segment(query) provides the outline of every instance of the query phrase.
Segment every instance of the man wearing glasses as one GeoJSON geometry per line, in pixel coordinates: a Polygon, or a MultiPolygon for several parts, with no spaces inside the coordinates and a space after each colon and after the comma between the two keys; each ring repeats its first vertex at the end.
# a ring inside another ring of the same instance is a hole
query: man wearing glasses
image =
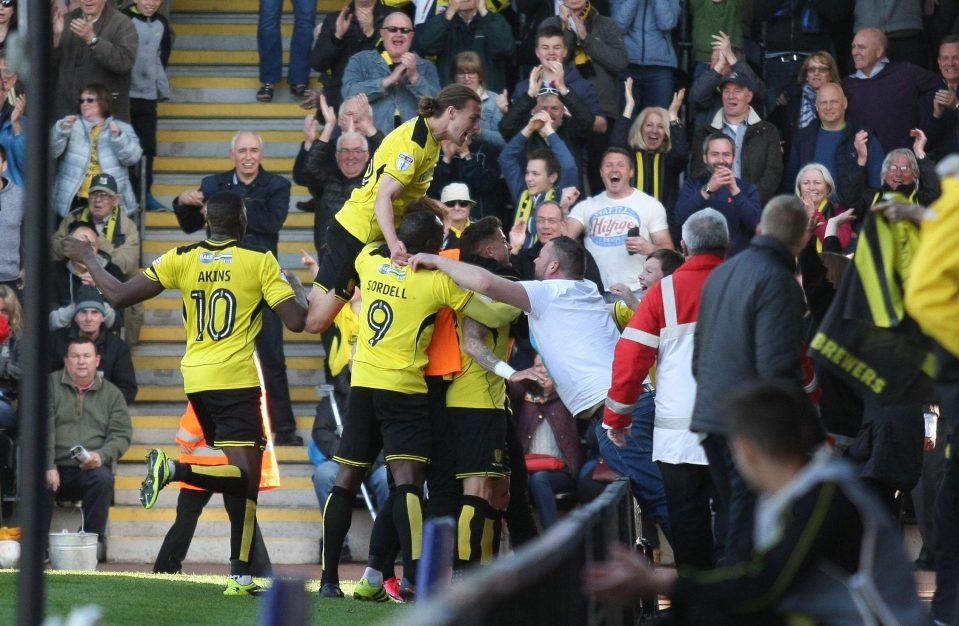
{"type": "Polygon", "coordinates": [[[423,96],[434,97],[441,91],[435,64],[411,52],[413,40],[413,26],[409,17],[401,12],[393,12],[385,18],[379,32],[382,39],[375,49],[363,51],[353,56],[344,70],[342,93],[344,99],[360,94],[366,94],[373,109],[373,118],[377,129],[387,134],[405,121],[416,115],[418,99],[423,96]]]}

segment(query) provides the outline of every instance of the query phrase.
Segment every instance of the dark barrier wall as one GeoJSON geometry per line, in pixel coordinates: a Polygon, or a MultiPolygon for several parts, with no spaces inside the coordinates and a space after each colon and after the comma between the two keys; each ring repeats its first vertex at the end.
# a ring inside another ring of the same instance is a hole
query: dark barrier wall
{"type": "Polygon", "coordinates": [[[418,604],[403,625],[461,625],[484,624],[534,626],[540,624],[635,624],[639,618],[639,606],[614,608],[597,606],[581,594],[581,573],[585,564],[605,559],[609,545],[616,542],[633,545],[636,539],[633,500],[626,480],[619,480],[609,485],[599,497],[586,506],[573,511],[542,536],[509,556],[495,561],[458,581],[447,592],[433,600],[418,604]]]}

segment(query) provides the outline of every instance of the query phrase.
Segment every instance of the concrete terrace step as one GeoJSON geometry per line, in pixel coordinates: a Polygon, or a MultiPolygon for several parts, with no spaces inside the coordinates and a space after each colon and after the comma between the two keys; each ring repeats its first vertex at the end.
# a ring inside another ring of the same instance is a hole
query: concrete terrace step
{"type": "MultiPolygon", "coordinates": [[[[158,152],[168,158],[186,156],[193,157],[222,157],[228,153],[229,144],[238,129],[232,128],[228,130],[208,130],[204,131],[186,130],[159,130],[158,135],[158,152]]],[[[255,129],[264,141],[266,154],[278,157],[295,157],[299,150],[303,141],[303,132],[294,130],[262,131],[255,129]]],[[[301,188],[304,193],[306,188],[301,188]]]]}
{"type": "MultiPolygon", "coordinates": [[[[320,536],[308,537],[290,533],[283,528],[271,529],[269,534],[261,522],[261,529],[273,565],[292,565],[315,564],[319,562],[319,542],[320,536]]],[[[158,528],[156,536],[116,536],[119,529],[115,528],[111,519],[108,540],[107,561],[111,563],[153,563],[161,545],[165,534],[172,522],[163,522],[163,528],[158,528]]],[[[184,561],[185,571],[190,571],[190,564],[212,563],[224,563],[230,553],[229,536],[208,537],[200,534],[204,527],[202,521],[190,545],[188,556],[184,561]]],[[[215,497],[207,508],[222,506],[215,497]]],[[[367,558],[354,551],[354,558],[367,558]]],[[[368,537],[363,545],[368,545],[368,537]]]]}
{"type": "MultiPolygon", "coordinates": [[[[137,443],[152,443],[152,433],[160,433],[156,443],[170,443],[179,425],[180,416],[178,412],[169,414],[153,414],[131,415],[131,420],[137,439],[137,443]]],[[[295,417],[297,430],[311,430],[315,417],[312,413],[308,415],[299,415],[295,417]]],[[[181,412],[183,407],[179,407],[181,412]]]]}
{"type": "MultiPolygon", "coordinates": [[[[173,402],[179,400],[186,402],[186,397],[182,387],[182,379],[178,370],[170,376],[169,384],[159,385],[140,385],[137,397],[137,402],[173,402]]],[[[316,401],[315,384],[304,384],[298,385],[290,384],[290,397],[293,402],[305,402],[316,401]]],[[[322,369],[316,382],[322,382],[322,369]]]]}
{"type": "MultiPolygon", "coordinates": [[[[133,444],[120,460],[120,464],[129,463],[142,464],[150,449],[159,448],[172,458],[178,458],[181,451],[180,446],[172,444],[149,445],[133,444]]],[[[281,464],[286,463],[309,463],[306,446],[276,446],[277,459],[281,464]]]]}
{"type": "MultiPolygon", "coordinates": [[[[160,228],[171,229],[180,229],[175,215],[171,212],[146,212],[146,229],[153,229],[160,228]]],[[[291,211],[288,215],[283,227],[284,230],[294,228],[312,229],[313,225],[314,217],[313,213],[298,211],[291,211]]]]}
{"type": "Polygon", "coordinates": [[[259,118],[267,119],[274,118],[294,118],[302,124],[302,119],[306,112],[295,103],[291,102],[276,102],[268,103],[252,102],[224,103],[220,102],[198,103],[176,102],[163,102],[158,105],[158,113],[160,118],[259,118]]]}
{"type": "MultiPolygon", "coordinates": [[[[220,0],[173,0],[171,4],[171,11],[174,24],[178,23],[180,13],[188,14],[193,13],[234,14],[245,13],[254,15],[258,12],[259,0],[233,0],[227,3],[220,0]]],[[[319,0],[317,4],[318,13],[337,11],[342,7],[342,3],[335,0],[319,0]]],[[[290,0],[283,0],[283,10],[286,14],[292,10],[292,4],[290,0]]]]}
{"type": "MultiPolygon", "coordinates": [[[[261,491],[258,498],[258,505],[265,507],[309,508],[312,507],[319,508],[311,476],[286,476],[281,468],[280,488],[261,491]]],[[[139,491],[144,476],[142,471],[138,476],[117,476],[115,484],[114,505],[140,506],[139,491]]],[[[175,507],[181,487],[179,483],[171,483],[160,492],[156,506],[175,507]]]]}

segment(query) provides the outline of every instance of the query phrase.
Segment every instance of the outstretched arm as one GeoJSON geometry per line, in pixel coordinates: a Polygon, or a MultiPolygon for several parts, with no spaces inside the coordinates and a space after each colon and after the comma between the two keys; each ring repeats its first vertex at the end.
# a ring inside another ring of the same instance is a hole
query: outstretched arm
{"type": "Polygon", "coordinates": [[[164,288],[159,282],[152,281],[141,273],[135,275],[127,281],[121,282],[110,274],[96,259],[96,254],[91,242],[67,236],[64,240],[64,255],[74,261],[79,261],[85,264],[96,285],[103,295],[114,307],[123,308],[147,300],[161,293],[164,288]]]}
{"type": "Polygon", "coordinates": [[[526,312],[531,310],[529,298],[526,291],[521,284],[498,276],[482,268],[433,254],[420,253],[410,257],[409,261],[415,270],[421,267],[429,269],[437,269],[447,274],[459,285],[463,288],[481,293],[497,301],[512,305],[526,312]]]}
{"type": "Polygon", "coordinates": [[[542,385],[546,384],[546,378],[533,368],[517,371],[510,367],[506,362],[499,359],[489,347],[484,340],[488,331],[486,326],[469,317],[464,317],[463,322],[463,350],[485,369],[494,373],[510,382],[517,383],[526,380],[532,381],[542,385]]]}

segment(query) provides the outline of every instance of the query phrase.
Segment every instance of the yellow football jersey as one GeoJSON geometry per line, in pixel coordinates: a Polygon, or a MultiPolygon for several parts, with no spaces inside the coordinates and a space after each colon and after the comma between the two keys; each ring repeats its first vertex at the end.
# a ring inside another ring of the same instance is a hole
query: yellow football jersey
{"type": "Polygon", "coordinates": [[[295,295],[272,252],[255,250],[233,240],[218,242],[207,240],[199,243],[170,250],[157,259],[143,272],[146,277],[168,288],[182,290],[183,316],[186,332],[186,351],[181,363],[185,391],[189,393],[210,390],[242,388],[260,386],[253,358],[254,341],[262,326],[261,306],[274,307],[295,295]]]}
{"type": "Polygon", "coordinates": [[[360,279],[362,298],[356,351],[353,360],[352,385],[408,393],[426,393],[427,389],[423,374],[427,359],[426,349],[432,338],[437,310],[446,305],[457,311],[467,306],[473,294],[460,288],[449,276],[439,271],[422,269],[414,271],[408,266],[401,267],[392,264],[385,246],[374,244],[365,247],[357,258],[355,266],[360,279]]]}
{"type": "MultiPolygon", "coordinates": [[[[462,366],[459,374],[455,376],[447,392],[447,406],[465,408],[504,409],[506,402],[506,382],[504,378],[484,368],[462,349],[463,344],[462,333],[462,313],[457,313],[458,329],[460,335],[461,357],[462,366]]],[[[484,339],[485,343],[500,360],[508,361],[510,345],[510,325],[522,313],[519,309],[503,303],[493,302],[491,306],[501,309],[504,315],[510,317],[507,323],[489,330],[484,339]]]]}
{"type": "Polygon", "coordinates": [[[361,242],[368,243],[382,240],[383,236],[374,212],[374,204],[383,175],[387,174],[404,185],[404,190],[393,203],[394,223],[398,224],[408,203],[425,195],[430,185],[440,152],[440,144],[434,137],[427,118],[415,117],[395,129],[386,136],[369,163],[361,186],[353,190],[351,196],[334,217],[349,232],[361,242]]]}

